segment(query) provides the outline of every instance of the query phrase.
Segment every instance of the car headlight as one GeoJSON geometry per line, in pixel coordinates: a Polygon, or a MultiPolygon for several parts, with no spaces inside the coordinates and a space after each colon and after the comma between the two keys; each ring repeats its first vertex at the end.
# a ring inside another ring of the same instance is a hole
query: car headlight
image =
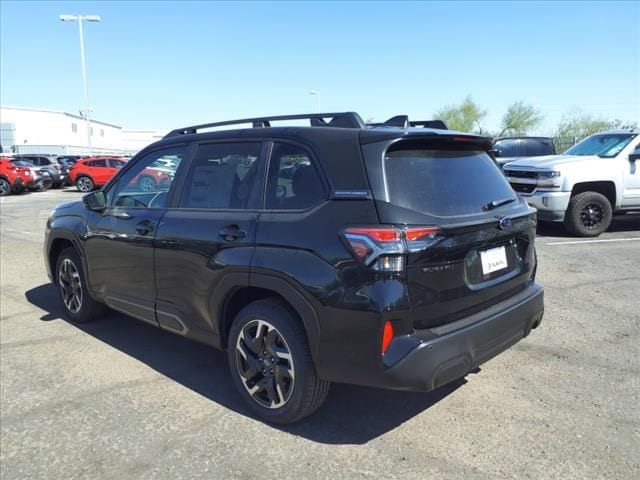
{"type": "Polygon", "coordinates": [[[560,177],[562,172],[558,171],[539,171],[538,173],[538,177],[546,179],[560,177]]]}

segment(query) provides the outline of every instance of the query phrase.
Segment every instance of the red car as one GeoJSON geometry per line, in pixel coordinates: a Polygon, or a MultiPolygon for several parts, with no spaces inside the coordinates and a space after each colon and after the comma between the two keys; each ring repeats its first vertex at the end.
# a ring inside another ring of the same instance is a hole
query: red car
{"type": "Polygon", "coordinates": [[[125,163],[124,159],[108,157],[89,157],[78,160],[69,170],[69,180],[82,192],[89,192],[98,187],[105,185],[117,172],[125,163]]]}
{"type": "Polygon", "coordinates": [[[29,167],[19,166],[12,164],[9,158],[0,157],[0,196],[4,196],[14,192],[18,192],[33,185],[33,178],[29,167]]]}
{"type": "MultiPolygon", "coordinates": [[[[69,172],[69,176],[72,183],[74,183],[81,192],[89,192],[98,187],[105,185],[126,162],[123,158],[101,157],[93,157],[78,160],[71,168],[69,172]]],[[[132,179],[131,184],[136,185],[138,189],[144,192],[156,191],[163,188],[171,183],[173,172],[163,168],[159,168],[149,167],[132,179]]]]}

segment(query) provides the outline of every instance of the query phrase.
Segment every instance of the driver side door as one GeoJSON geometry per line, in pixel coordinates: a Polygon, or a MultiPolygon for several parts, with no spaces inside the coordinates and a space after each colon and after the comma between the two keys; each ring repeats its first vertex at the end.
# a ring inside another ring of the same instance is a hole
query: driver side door
{"type": "Polygon", "coordinates": [[[90,275],[89,281],[92,291],[111,308],[157,326],[155,311],[154,241],[159,223],[166,212],[169,197],[173,192],[173,177],[168,183],[160,184],[153,190],[143,189],[138,181],[142,172],[159,159],[170,157],[179,165],[186,155],[187,146],[173,146],[154,151],[134,161],[106,193],[108,207],[102,212],[93,212],[88,221],[85,248],[90,275]]]}

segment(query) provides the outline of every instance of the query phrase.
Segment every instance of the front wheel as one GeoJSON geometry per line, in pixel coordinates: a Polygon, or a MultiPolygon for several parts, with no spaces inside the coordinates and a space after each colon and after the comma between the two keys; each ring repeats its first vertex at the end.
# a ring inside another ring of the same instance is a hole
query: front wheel
{"type": "Polygon", "coordinates": [[[0,178],[0,196],[5,196],[10,194],[11,192],[11,186],[9,182],[3,178],[0,178]]]}
{"type": "Polygon", "coordinates": [[[76,185],[79,191],[83,192],[84,193],[88,193],[94,190],[95,186],[94,182],[91,178],[84,176],[80,176],[76,181],[76,185]]]}
{"type": "Polygon", "coordinates": [[[608,199],[600,193],[588,191],[578,194],[571,198],[564,222],[566,227],[569,232],[575,235],[585,237],[595,237],[606,231],[610,224],[612,219],[612,208],[608,199]]]}
{"type": "Polygon", "coordinates": [[[56,265],[56,281],[65,312],[67,317],[71,320],[78,323],[84,323],[99,317],[104,311],[104,306],[93,299],[89,294],[80,258],[74,249],[70,247],[63,250],[58,257],[56,265]]]}
{"type": "Polygon", "coordinates": [[[151,177],[147,175],[143,175],[138,181],[138,187],[141,191],[146,192],[152,192],[157,190],[156,181],[151,177]]]}
{"type": "Polygon", "coordinates": [[[305,332],[298,318],[284,305],[274,299],[266,299],[249,304],[238,313],[231,327],[228,343],[228,356],[232,379],[238,391],[252,412],[266,421],[278,424],[287,424],[295,422],[309,415],[319,408],[326,398],[329,388],[329,382],[319,379],[315,370],[305,332]]]}

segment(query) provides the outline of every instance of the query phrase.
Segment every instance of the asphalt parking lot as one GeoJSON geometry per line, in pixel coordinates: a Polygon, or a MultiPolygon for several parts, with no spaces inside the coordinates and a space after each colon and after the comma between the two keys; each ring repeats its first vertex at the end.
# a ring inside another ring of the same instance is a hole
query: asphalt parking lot
{"type": "Polygon", "coordinates": [[[41,254],[45,220],[56,203],[81,198],[71,189],[5,197],[0,200],[1,286],[0,311],[0,476],[3,480],[33,478],[190,478],[259,479],[274,478],[407,478],[494,478],[623,479],[640,477],[640,215],[617,217],[610,231],[593,241],[567,237],[561,227],[544,227],[538,236],[539,281],[546,289],[546,313],[541,327],[517,345],[458,382],[428,394],[394,392],[335,384],[319,413],[291,427],[275,428],[250,417],[232,387],[224,354],[114,313],[95,323],[78,326],[63,320],[56,289],[48,283],[41,254]]]}

